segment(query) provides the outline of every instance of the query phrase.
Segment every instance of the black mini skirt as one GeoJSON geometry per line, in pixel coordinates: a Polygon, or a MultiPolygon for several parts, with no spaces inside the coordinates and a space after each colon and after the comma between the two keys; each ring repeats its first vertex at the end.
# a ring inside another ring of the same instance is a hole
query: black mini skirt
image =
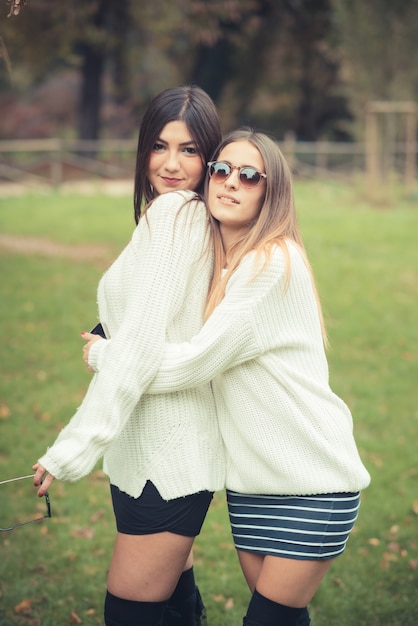
{"type": "Polygon", "coordinates": [[[213,492],[204,491],[167,501],[163,499],[151,481],[147,481],[142,493],[138,498],[134,498],[121,491],[115,485],[110,485],[111,493],[117,528],[120,533],[135,535],[153,534],[166,531],[193,538],[199,534],[211,501],[213,497],[213,492]]]}

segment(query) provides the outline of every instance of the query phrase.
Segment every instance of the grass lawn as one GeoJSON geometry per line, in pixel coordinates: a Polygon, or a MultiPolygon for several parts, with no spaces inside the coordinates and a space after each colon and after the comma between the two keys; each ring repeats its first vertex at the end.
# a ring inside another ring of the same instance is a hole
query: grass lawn
{"type": "MultiPolygon", "coordinates": [[[[416,626],[418,622],[418,495],[417,430],[418,333],[417,314],[418,276],[418,205],[400,199],[382,208],[367,205],[357,188],[334,183],[297,182],[296,195],[300,223],[322,299],[330,340],[329,358],[331,386],[347,402],[353,412],[356,438],[364,462],[372,476],[372,484],[363,494],[360,517],[343,556],[336,560],[311,605],[312,626],[416,626]]],[[[0,198],[0,322],[1,344],[0,375],[0,480],[27,473],[79,405],[91,377],[82,363],[80,330],[88,330],[96,321],[96,285],[103,271],[127,241],[134,227],[132,201],[130,196],[82,195],[54,192],[0,198]],[[40,245],[24,250],[8,247],[6,235],[43,239],[40,245]],[[89,257],[85,245],[98,252],[89,257]]],[[[63,626],[67,624],[100,625],[108,565],[115,532],[107,481],[99,465],[92,474],[75,484],[56,482],[51,490],[52,519],[7,533],[0,531],[0,626],[63,626]]],[[[195,572],[207,606],[209,626],[241,626],[249,597],[231,541],[223,492],[216,495],[195,548],[195,572]]],[[[26,517],[39,505],[27,481],[12,487],[0,486],[0,527],[16,516],[26,517]]]]}

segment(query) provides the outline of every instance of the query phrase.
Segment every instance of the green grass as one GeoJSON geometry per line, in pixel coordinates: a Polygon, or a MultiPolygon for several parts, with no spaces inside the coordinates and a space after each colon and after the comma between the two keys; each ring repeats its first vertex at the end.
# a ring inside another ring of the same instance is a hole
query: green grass
{"type": "MultiPolygon", "coordinates": [[[[357,189],[338,184],[296,183],[296,195],[300,223],[323,303],[331,345],[329,356],[331,385],[352,409],[358,446],[373,481],[364,492],[360,516],[345,553],[336,560],[311,605],[312,626],[415,626],[418,622],[417,566],[418,558],[417,428],[418,330],[416,305],[418,292],[417,207],[403,199],[383,208],[368,206],[357,189]]],[[[46,238],[66,245],[105,244],[108,255],[99,261],[76,260],[13,252],[0,247],[0,328],[1,334],[0,387],[0,479],[27,473],[80,403],[90,377],[82,362],[80,331],[93,325],[96,318],[96,285],[103,270],[125,243],[133,228],[131,197],[85,196],[53,192],[0,199],[0,233],[46,238]]],[[[61,626],[81,619],[85,626],[101,624],[107,570],[115,531],[107,483],[99,466],[90,476],[74,484],[55,483],[51,492],[53,519],[8,533],[0,533],[0,625],[61,626]]],[[[240,626],[249,597],[231,542],[223,493],[216,494],[195,549],[196,573],[208,610],[209,626],[240,626]]],[[[0,500],[0,521],[12,510],[23,515],[32,496],[21,488],[0,500]]]]}

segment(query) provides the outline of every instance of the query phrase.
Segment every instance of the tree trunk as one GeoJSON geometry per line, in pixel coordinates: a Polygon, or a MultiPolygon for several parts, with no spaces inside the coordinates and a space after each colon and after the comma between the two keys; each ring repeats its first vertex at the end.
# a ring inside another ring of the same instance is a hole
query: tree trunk
{"type": "Polygon", "coordinates": [[[82,58],[81,77],[81,89],[79,105],[79,114],[78,135],[80,139],[90,139],[95,140],[99,138],[100,128],[100,113],[102,101],[102,80],[105,67],[107,48],[107,41],[109,37],[111,0],[99,0],[96,5],[96,10],[90,16],[87,33],[90,29],[91,37],[85,37],[81,42],[79,50],[82,58]]]}
{"type": "Polygon", "coordinates": [[[105,54],[103,50],[98,50],[89,44],[85,44],[82,51],[83,59],[83,63],[81,71],[81,90],[79,106],[79,139],[90,139],[95,140],[99,138],[100,122],[100,112],[102,100],[102,79],[105,62],[105,54]]]}
{"type": "Polygon", "coordinates": [[[232,53],[232,49],[231,45],[227,39],[223,38],[218,41],[214,46],[200,45],[196,53],[196,60],[190,76],[190,82],[197,84],[209,94],[216,103],[219,99],[224,86],[230,76],[230,61],[232,53]]]}

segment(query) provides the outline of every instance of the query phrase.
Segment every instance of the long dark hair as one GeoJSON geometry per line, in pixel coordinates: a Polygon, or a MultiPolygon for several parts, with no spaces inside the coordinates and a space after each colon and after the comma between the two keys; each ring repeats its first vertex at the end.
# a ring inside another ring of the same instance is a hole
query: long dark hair
{"type": "Polygon", "coordinates": [[[209,161],[216,147],[221,140],[221,129],[217,110],[211,98],[204,90],[194,85],[185,85],[164,90],[151,101],[142,119],[139,134],[135,174],[134,199],[134,213],[136,224],[139,221],[143,207],[154,199],[156,195],[147,178],[147,173],[151,152],[162,130],[167,123],[174,121],[183,121],[186,125],[195,144],[202,161],[202,177],[198,187],[195,191],[202,194],[207,161],[209,161]]]}

